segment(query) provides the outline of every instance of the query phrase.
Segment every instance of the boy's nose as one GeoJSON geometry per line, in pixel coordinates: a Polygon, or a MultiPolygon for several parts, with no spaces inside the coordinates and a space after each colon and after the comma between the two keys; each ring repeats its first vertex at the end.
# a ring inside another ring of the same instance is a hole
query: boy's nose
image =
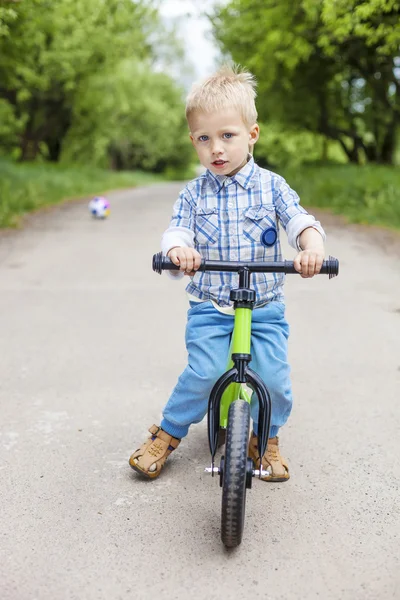
{"type": "Polygon", "coordinates": [[[220,144],[218,143],[214,143],[212,146],[212,154],[216,155],[221,154],[222,154],[223,151],[220,144]]]}

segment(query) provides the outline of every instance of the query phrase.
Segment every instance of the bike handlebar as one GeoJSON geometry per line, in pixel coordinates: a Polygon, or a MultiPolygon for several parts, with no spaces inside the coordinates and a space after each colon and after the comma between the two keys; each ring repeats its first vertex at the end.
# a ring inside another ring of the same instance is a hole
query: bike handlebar
{"type": "MultiPolygon", "coordinates": [[[[294,267],[294,262],[285,260],[276,262],[272,261],[264,262],[213,261],[202,259],[200,266],[197,271],[214,271],[237,272],[246,268],[249,272],[279,273],[292,274],[300,274],[294,267]]],[[[162,255],[162,251],[153,256],[152,267],[155,272],[161,274],[163,270],[179,270],[179,266],[175,265],[168,257],[162,255]]],[[[339,274],[339,260],[329,255],[329,259],[324,261],[319,274],[328,274],[330,279],[339,274]]]]}

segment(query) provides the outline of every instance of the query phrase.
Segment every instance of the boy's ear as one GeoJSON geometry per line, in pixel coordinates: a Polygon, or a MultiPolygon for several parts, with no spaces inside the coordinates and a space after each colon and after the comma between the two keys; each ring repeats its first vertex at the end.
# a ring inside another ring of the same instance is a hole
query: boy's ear
{"type": "Polygon", "coordinates": [[[190,132],[189,135],[192,145],[194,146],[194,139],[192,135],[191,134],[190,132]]]}
{"type": "Polygon", "coordinates": [[[249,134],[249,145],[254,145],[257,141],[259,138],[259,126],[256,122],[250,129],[249,134]]]}

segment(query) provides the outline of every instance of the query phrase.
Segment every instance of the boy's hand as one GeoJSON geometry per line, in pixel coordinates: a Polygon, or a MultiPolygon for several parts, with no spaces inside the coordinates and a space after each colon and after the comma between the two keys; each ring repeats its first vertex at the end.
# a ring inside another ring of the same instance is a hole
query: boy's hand
{"type": "Polygon", "coordinates": [[[315,249],[304,250],[300,252],[296,257],[294,261],[294,266],[296,270],[300,273],[303,278],[308,278],[312,277],[320,272],[324,258],[325,253],[323,248],[321,249],[315,249]]]}
{"type": "Polygon", "coordinates": [[[181,271],[184,271],[184,274],[192,277],[200,266],[201,262],[201,256],[195,249],[188,247],[175,247],[170,249],[167,255],[175,265],[179,266],[181,271]]]}
{"type": "Polygon", "coordinates": [[[312,277],[320,272],[325,255],[324,243],[322,237],[318,231],[310,227],[302,232],[299,239],[300,247],[304,249],[299,252],[294,261],[294,268],[300,273],[303,278],[308,278],[312,277]]]}

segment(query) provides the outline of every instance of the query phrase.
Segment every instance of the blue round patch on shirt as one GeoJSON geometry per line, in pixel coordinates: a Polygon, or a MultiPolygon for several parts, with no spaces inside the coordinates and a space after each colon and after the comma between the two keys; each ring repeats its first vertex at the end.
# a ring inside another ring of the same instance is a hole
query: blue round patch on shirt
{"type": "Polygon", "coordinates": [[[264,246],[269,247],[273,246],[276,242],[277,238],[277,232],[275,228],[276,227],[269,227],[262,232],[260,238],[261,242],[264,246]]]}

